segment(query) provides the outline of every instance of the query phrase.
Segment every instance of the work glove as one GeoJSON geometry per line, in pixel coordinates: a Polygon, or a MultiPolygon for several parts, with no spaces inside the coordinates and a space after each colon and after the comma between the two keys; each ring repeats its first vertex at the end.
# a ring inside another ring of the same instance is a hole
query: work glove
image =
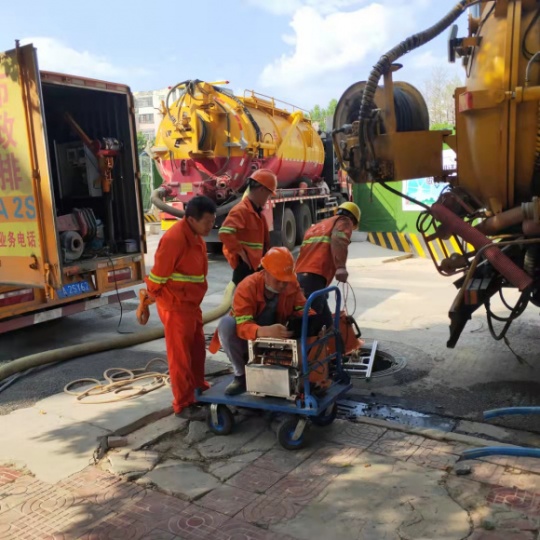
{"type": "Polygon", "coordinates": [[[136,315],[138,322],[142,325],[146,325],[149,319],[150,315],[149,306],[155,302],[155,299],[150,295],[146,289],[139,289],[139,305],[136,311],[136,315]]]}

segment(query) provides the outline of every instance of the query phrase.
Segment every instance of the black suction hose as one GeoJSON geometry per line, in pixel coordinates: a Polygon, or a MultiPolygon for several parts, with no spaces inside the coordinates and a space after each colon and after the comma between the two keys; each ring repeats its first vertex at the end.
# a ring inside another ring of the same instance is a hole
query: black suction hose
{"type": "MultiPolygon", "coordinates": [[[[167,203],[162,199],[169,194],[167,189],[162,186],[154,190],[151,195],[150,199],[153,204],[162,211],[179,218],[184,217],[185,211],[175,208],[167,203]]],[[[238,197],[231,201],[218,207],[216,212],[216,216],[220,216],[230,211],[240,200],[240,194],[238,197]]]]}
{"type": "Polygon", "coordinates": [[[370,114],[374,104],[374,97],[380,78],[398,58],[430,41],[451,25],[471,4],[476,3],[476,0],[461,0],[446,16],[434,25],[426,30],[409,37],[382,56],[372,70],[369,77],[362,96],[362,100],[359,113],[359,119],[361,122],[369,119],[370,114]]]}

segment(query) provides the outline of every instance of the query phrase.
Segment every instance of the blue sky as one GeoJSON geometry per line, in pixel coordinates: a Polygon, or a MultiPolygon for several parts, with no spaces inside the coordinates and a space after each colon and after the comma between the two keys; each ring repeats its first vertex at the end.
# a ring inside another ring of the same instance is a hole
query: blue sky
{"type": "MultiPolygon", "coordinates": [[[[163,88],[186,79],[229,80],[231,88],[238,93],[250,88],[308,109],[317,103],[325,106],[331,98],[338,98],[351,83],[367,79],[371,67],[385,51],[406,37],[434,24],[455,4],[455,0],[266,0],[206,0],[157,3],[135,0],[130,1],[98,0],[75,7],[75,2],[63,0],[28,0],[8,3],[2,7],[3,30],[0,38],[0,50],[12,49],[15,38],[36,44],[41,69],[81,75],[129,84],[133,91],[163,88]]],[[[450,76],[463,73],[461,66],[446,64],[446,31],[439,38],[401,60],[405,67],[394,78],[413,83],[421,90],[434,68],[448,69],[450,76]]],[[[458,22],[461,36],[466,32],[467,16],[463,15],[458,22]]]]}

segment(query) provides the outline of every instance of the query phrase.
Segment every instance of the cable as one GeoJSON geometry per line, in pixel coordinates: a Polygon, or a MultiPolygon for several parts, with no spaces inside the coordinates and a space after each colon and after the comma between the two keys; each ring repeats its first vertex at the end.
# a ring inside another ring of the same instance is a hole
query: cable
{"type": "Polygon", "coordinates": [[[114,282],[116,294],[118,302],[120,309],[120,316],[116,330],[118,334],[126,335],[135,333],[132,331],[125,331],[119,330],[123,320],[123,306],[122,301],[120,297],[118,286],[115,273],[115,268],[113,260],[110,254],[106,253],[112,268],[112,274],[114,282]]]}
{"type": "Polygon", "coordinates": [[[530,59],[534,54],[528,50],[526,42],[528,37],[529,33],[540,16],[540,7],[526,29],[523,38],[521,48],[522,52],[526,59],[530,59]]]}

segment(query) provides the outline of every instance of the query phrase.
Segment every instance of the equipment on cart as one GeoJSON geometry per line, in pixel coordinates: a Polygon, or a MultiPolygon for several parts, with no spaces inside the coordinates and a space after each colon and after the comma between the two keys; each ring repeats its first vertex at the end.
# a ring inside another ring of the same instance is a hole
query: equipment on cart
{"type": "Polygon", "coordinates": [[[234,418],[229,406],[258,409],[287,415],[282,421],[277,431],[277,439],[285,449],[294,450],[303,447],[305,443],[304,431],[309,420],[316,425],[325,426],[333,422],[337,414],[337,400],[352,388],[349,375],[344,371],[342,363],[342,339],[340,335],[340,316],[341,294],[338,288],[334,286],[313,293],[307,300],[302,318],[302,331],[300,340],[260,338],[248,343],[250,363],[246,367],[246,392],[236,396],[226,396],[224,391],[231,379],[227,378],[204,392],[196,391],[196,401],[210,404],[207,421],[211,431],[219,435],[227,435],[233,430],[234,418]],[[309,310],[315,298],[330,293],[336,293],[336,312],[333,328],[323,331],[321,336],[309,337],[309,310]]]}

